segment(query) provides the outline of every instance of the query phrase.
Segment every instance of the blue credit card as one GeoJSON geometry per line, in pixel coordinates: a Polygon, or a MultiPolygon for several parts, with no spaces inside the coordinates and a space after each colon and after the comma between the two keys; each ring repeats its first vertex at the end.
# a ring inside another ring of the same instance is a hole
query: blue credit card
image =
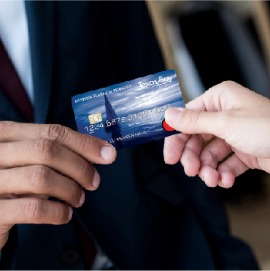
{"type": "Polygon", "coordinates": [[[77,127],[79,132],[103,139],[112,144],[119,149],[145,143],[153,140],[157,140],[169,136],[178,132],[169,127],[164,119],[165,110],[171,107],[184,107],[184,102],[175,71],[171,70],[167,70],[156,74],[150,75],[107,87],[77,95],[72,97],[72,104],[75,116],[77,127]]]}

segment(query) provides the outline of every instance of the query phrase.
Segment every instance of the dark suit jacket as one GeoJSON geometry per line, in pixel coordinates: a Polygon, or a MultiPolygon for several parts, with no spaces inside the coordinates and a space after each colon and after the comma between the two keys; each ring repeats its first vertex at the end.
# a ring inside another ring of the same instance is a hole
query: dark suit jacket
{"type": "MultiPolygon", "coordinates": [[[[156,142],[131,149],[120,151],[116,162],[109,166],[98,166],[102,180],[100,188],[94,192],[86,192],[86,201],[83,207],[75,210],[75,215],[83,226],[92,236],[118,269],[256,269],[257,265],[247,245],[229,235],[226,216],[214,190],[207,188],[198,178],[187,178],[180,166],[166,166],[163,161],[162,152],[162,142],[156,142]]],[[[71,104],[72,95],[164,70],[161,54],[156,40],[145,4],[141,2],[98,2],[94,1],[78,2],[40,2],[26,2],[31,47],[35,98],[35,122],[40,123],[58,123],[76,129],[71,104]]],[[[73,222],[62,226],[40,225],[19,225],[13,228],[8,243],[2,251],[1,267],[21,269],[84,269],[81,247],[73,222]]],[[[0,119],[5,120],[24,121],[10,102],[0,91],[0,119]]]]}

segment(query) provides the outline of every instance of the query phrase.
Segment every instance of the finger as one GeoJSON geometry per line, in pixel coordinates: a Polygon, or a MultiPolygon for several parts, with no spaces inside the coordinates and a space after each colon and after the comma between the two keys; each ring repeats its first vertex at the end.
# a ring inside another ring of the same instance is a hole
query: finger
{"type": "Polygon", "coordinates": [[[192,135],[187,142],[184,149],[180,160],[184,168],[185,172],[188,176],[194,176],[198,174],[200,167],[200,160],[199,158],[204,142],[203,138],[199,135],[192,135]]]}
{"type": "Polygon", "coordinates": [[[223,140],[219,138],[214,138],[209,144],[204,147],[200,155],[201,166],[202,168],[206,166],[211,167],[215,170],[219,162],[226,158],[232,151],[231,147],[223,140]]]}
{"type": "Polygon", "coordinates": [[[222,112],[210,112],[180,108],[169,108],[165,113],[165,119],[168,124],[173,128],[183,133],[188,134],[210,134],[222,138],[224,137],[223,131],[223,127],[224,123],[229,123],[224,119],[228,116],[222,112]]]}
{"type": "Polygon", "coordinates": [[[94,167],[87,161],[76,153],[53,141],[45,139],[38,139],[40,140],[26,141],[19,141],[0,144],[0,166],[3,168],[9,168],[30,165],[34,164],[47,166],[74,180],[82,186],[90,190],[97,188],[100,178],[94,167]]]}
{"type": "Polygon", "coordinates": [[[235,175],[230,172],[223,172],[221,173],[217,170],[211,167],[206,166],[200,171],[199,175],[202,180],[203,180],[208,187],[216,187],[217,185],[223,188],[229,188],[233,186],[235,179],[235,175]]]}
{"type": "MultiPolygon", "coordinates": [[[[216,112],[217,111],[228,110],[234,108],[239,103],[239,99],[244,100],[247,94],[247,89],[233,81],[225,81],[221,83],[214,86],[210,88],[201,95],[193,100],[186,104],[186,108],[195,110],[208,111],[216,112]],[[241,94],[245,91],[245,95],[241,94]]],[[[253,92],[249,91],[249,95],[252,95],[253,92]]]]}
{"type": "Polygon", "coordinates": [[[0,194],[12,194],[21,195],[25,197],[31,194],[38,195],[38,197],[45,199],[49,196],[57,198],[75,207],[79,207],[83,204],[84,200],[84,193],[77,183],[70,179],[64,176],[45,166],[35,165],[36,166],[31,166],[14,168],[10,169],[0,170],[0,194]]]}
{"type": "MultiPolygon", "coordinates": [[[[226,182],[224,178],[224,174],[230,174],[230,176],[236,177],[240,175],[249,169],[247,165],[242,162],[234,153],[232,156],[231,156],[220,164],[217,169],[219,173],[221,176],[221,181],[226,187],[226,182]]],[[[228,182],[228,186],[230,184],[229,180],[228,182]]]]}
{"type": "Polygon", "coordinates": [[[206,166],[202,168],[199,173],[199,177],[203,180],[208,187],[216,187],[220,178],[219,173],[216,169],[208,166],[206,166]]]}
{"type": "Polygon", "coordinates": [[[1,224],[4,225],[27,224],[51,224],[56,225],[65,224],[71,220],[73,210],[68,205],[58,202],[46,200],[35,198],[19,198],[21,199],[5,200],[0,200],[0,210],[1,224]]]}
{"type": "Polygon", "coordinates": [[[220,173],[220,179],[218,183],[218,187],[219,186],[223,188],[230,188],[234,185],[235,179],[235,175],[231,172],[225,172],[227,171],[220,173]]]}
{"type": "Polygon", "coordinates": [[[175,164],[180,161],[180,159],[186,143],[190,136],[191,135],[181,134],[179,135],[175,135],[168,137],[165,138],[164,144],[164,148],[163,152],[164,156],[164,160],[166,164],[175,164]]]}
{"type": "Polygon", "coordinates": [[[110,144],[105,141],[98,138],[76,132],[66,127],[60,125],[52,124],[45,125],[37,124],[26,124],[11,122],[0,122],[0,142],[5,142],[26,140],[47,139],[57,142],[71,150],[78,153],[83,157],[89,161],[100,164],[110,164],[115,160],[116,156],[116,151],[114,147],[110,144]]]}
{"type": "Polygon", "coordinates": [[[270,158],[253,156],[238,150],[239,149],[233,148],[234,152],[235,150],[235,154],[248,168],[252,169],[256,169],[265,170],[266,172],[270,172],[270,158]]]}

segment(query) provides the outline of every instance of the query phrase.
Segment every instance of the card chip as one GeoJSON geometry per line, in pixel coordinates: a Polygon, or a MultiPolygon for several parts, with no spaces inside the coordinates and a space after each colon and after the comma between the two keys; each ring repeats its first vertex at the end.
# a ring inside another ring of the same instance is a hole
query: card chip
{"type": "Polygon", "coordinates": [[[95,124],[101,122],[102,122],[102,113],[94,113],[96,114],[92,114],[88,116],[88,117],[90,124],[95,124]]]}

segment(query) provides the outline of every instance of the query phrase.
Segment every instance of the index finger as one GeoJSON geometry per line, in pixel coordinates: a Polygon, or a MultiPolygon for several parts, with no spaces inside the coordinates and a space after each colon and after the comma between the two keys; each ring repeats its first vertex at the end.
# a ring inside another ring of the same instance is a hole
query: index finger
{"type": "Polygon", "coordinates": [[[84,134],[81,134],[67,127],[56,124],[28,124],[5,121],[1,121],[0,124],[0,142],[7,142],[27,140],[43,139],[47,139],[55,141],[59,143],[69,149],[79,154],[86,159],[94,163],[103,164],[110,164],[115,160],[116,156],[116,150],[112,145],[101,139],[84,134]]]}
{"type": "MultiPolygon", "coordinates": [[[[235,102],[236,100],[238,105],[239,99],[242,100],[245,98],[241,95],[244,91],[245,93],[247,89],[243,87],[237,83],[232,81],[225,81],[210,88],[201,95],[193,100],[187,103],[186,108],[194,110],[209,111],[213,112],[227,110],[234,108],[236,106],[235,102]]],[[[255,95],[250,90],[248,95],[255,95]]],[[[245,94],[244,96],[246,96],[246,92],[245,94]]]]}

